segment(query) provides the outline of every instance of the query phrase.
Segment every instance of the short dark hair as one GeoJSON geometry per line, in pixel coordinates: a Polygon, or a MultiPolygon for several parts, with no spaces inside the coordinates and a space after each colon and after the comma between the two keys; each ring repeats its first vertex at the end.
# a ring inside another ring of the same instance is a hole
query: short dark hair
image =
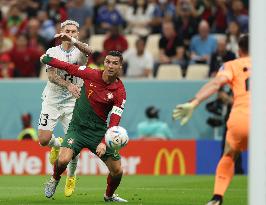
{"type": "Polygon", "coordinates": [[[241,50],[243,52],[247,54],[249,53],[249,35],[247,34],[242,34],[239,39],[238,43],[239,47],[241,50]]]}
{"type": "Polygon", "coordinates": [[[139,36],[137,40],[136,39],[136,44],[141,41],[144,43],[145,46],[147,41],[147,36],[139,36]]]}
{"type": "Polygon", "coordinates": [[[158,113],[159,113],[159,109],[158,109],[154,106],[150,106],[148,107],[147,107],[145,111],[146,115],[149,119],[157,118],[158,119],[159,118],[158,113]]]}
{"type": "Polygon", "coordinates": [[[120,62],[122,63],[123,61],[123,57],[121,52],[116,50],[111,50],[113,51],[109,51],[107,55],[118,57],[120,58],[120,62]]]}

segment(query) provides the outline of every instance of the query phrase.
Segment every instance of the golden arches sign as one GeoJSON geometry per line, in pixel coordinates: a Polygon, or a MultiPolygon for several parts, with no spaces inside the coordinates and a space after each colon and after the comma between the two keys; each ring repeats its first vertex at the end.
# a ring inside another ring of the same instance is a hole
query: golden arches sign
{"type": "Polygon", "coordinates": [[[154,168],[154,175],[160,175],[161,165],[162,158],[165,157],[166,161],[166,171],[167,175],[169,175],[173,174],[174,165],[175,159],[176,156],[179,161],[180,175],[185,175],[186,171],[185,162],[184,156],[181,150],[176,148],[171,151],[171,152],[166,149],[167,148],[162,148],[157,154],[155,161],[154,168]]]}

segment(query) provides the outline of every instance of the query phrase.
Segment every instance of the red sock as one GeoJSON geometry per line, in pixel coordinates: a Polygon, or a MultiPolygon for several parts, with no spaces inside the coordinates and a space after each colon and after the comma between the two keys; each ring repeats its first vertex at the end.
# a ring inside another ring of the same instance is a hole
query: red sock
{"type": "Polygon", "coordinates": [[[223,196],[229,185],[231,181],[234,174],[234,160],[229,156],[223,156],[220,160],[218,165],[217,167],[215,180],[214,193],[215,194],[223,196]]]}
{"type": "Polygon", "coordinates": [[[53,168],[54,173],[53,174],[53,178],[56,180],[60,180],[61,176],[62,173],[66,170],[67,166],[68,165],[64,166],[66,165],[60,165],[59,167],[58,162],[58,160],[56,160],[54,164],[54,170],[53,168]]]}
{"type": "Polygon", "coordinates": [[[122,174],[121,174],[117,176],[111,176],[109,172],[108,178],[107,176],[107,181],[106,196],[110,197],[112,196],[119,185],[122,177],[122,174]]]}

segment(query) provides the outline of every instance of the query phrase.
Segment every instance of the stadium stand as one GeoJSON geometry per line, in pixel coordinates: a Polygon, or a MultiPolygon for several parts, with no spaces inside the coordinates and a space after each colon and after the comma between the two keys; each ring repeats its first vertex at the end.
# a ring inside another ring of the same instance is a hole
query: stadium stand
{"type": "Polygon", "coordinates": [[[188,66],[186,77],[187,80],[202,80],[208,78],[208,74],[209,66],[206,64],[192,64],[188,66]]]}
{"type": "Polygon", "coordinates": [[[158,70],[157,77],[158,80],[178,80],[182,79],[182,75],[181,68],[179,65],[173,64],[163,64],[161,65],[160,65],[158,70]]]}
{"type": "Polygon", "coordinates": [[[103,44],[105,37],[105,35],[99,34],[95,35],[93,35],[90,37],[89,44],[94,50],[101,51],[103,50],[103,44]]]}
{"type": "Polygon", "coordinates": [[[146,43],[146,49],[152,54],[154,58],[157,58],[159,55],[159,45],[158,47],[160,38],[161,37],[160,34],[151,34],[153,35],[149,35],[149,36],[146,43]]]}

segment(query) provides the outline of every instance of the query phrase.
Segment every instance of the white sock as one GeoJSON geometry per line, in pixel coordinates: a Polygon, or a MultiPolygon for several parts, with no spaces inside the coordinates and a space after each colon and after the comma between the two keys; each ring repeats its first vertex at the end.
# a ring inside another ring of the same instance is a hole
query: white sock
{"type": "Polygon", "coordinates": [[[54,145],[54,147],[59,148],[61,145],[61,141],[60,143],[59,138],[55,138],[54,145]]]}
{"type": "Polygon", "coordinates": [[[52,135],[52,138],[50,140],[48,144],[49,147],[53,147],[58,148],[62,145],[61,144],[58,138],[55,137],[53,133],[52,135]]]}
{"type": "Polygon", "coordinates": [[[75,173],[77,166],[78,161],[80,154],[75,157],[75,158],[71,160],[68,166],[68,176],[71,177],[75,176],[75,173]]]}

